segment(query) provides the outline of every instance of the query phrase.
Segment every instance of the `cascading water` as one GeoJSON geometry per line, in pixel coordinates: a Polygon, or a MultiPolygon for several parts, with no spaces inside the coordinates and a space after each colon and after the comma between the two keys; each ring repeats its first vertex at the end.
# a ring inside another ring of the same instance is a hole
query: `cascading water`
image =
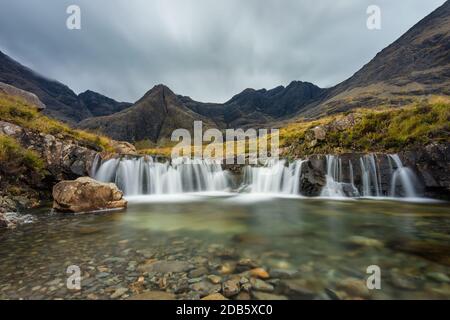
{"type": "Polygon", "coordinates": [[[344,197],[343,184],[341,183],[342,179],[341,180],[342,174],[342,163],[339,158],[332,155],[326,155],[327,170],[326,179],[326,184],[322,190],[321,196],[326,197],[344,197]]]}
{"type": "Polygon", "coordinates": [[[331,155],[327,155],[326,158],[327,168],[326,179],[326,183],[321,192],[321,197],[331,197],[336,198],[350,196],[355,197],[359,196],[358,190],[355,186],[354,181],[353,167],[351,161],[349,161],[349,182],[344,182],[343,175],[343,166],[342,159],[336,156],[331,155]]]}
{"type": "MultiPolygon", "coordinates": [[[[207,191],[228,191],[232,189],[233,181],[229,172],[222,169],[222,165],[218,161],[203,159],[176,158],[170,162],[162,163],[155,161],[150,157],[122,158],[111,159],[103,162],[97,156],[93,163],[91,175],[97,180],[107,182],[115,182],[125,195],[166,194],[207,191]]],[[[320,194],[323,197],[379,197],[383,196],[417,198],[418,179],[414,175],[413,171],[403,165],[398,155],[380,156],[369,154],[353,160],[355,164],[359,162],[360,171],[355,167],[351,160],[331,155],[326,156],[326,182],[320,194]],[[379,166],[380,161],[385,164],[382,171],[379,166]]],[[[285,160],[275,160],[271,159],[261,166],[246,166],[243,170],[243,180],[239,189],[252,193],[301,194],[302,167],[307,160],[299,160],[289,163],[285,160]]]]}
{"type": "Polygon", "coordinates": [[[224,191],[231,186],[231,181],[227,171],[222,170],[221,164],[212,160],[207,160],[183,158],[174,159],[171,164],[169,162],[163,163],[156,162],[150,157],[142,157],[138,158],[130,158],[110,159],[101,164],[100,168],[93,175],[96,180],[107,182],[115,182],[125,195],[160,194],[170,194],[186,192],[211,191],[224,191]]]}
{"type": "Polygon", "coordinates": [[[410,168],[404,167],[398,155],[394,154],[395,155],[389,155],[389,159],[393,161],[396,169],[394,169],[391,164],[391,168],[394,170],[392,174],[390,196],[395,197],[401,194],[409,198],[416,198],[418,193],[415,187],[418,185],[416,176],[410,168]]]}
{"type": "Polygon", "coordinates": [[[366,197],[374,196],[378,197],[382,195],[381,179],[379,175],[379,171],[380,171],[374,154],[370,154],[362,157],[360,159],[361,174],[363,186],[362,187],[362,195],[366,197]]]}
{"type": "Polygon", "coordinates": [[[349,181],[344,181],[342,162],[340,158],[336,156],[328,155],[326,158],[327,167],[326,184],[322,189],[321,196],[326,197],[376,197],[389,196],[394,197],[403,196],[409,198],[414,198],[418,196],[416,185],[419,186],[418,180],[411,169],[404,167],[398,155],[387,155],[389,161],[390,173],[386,179],[390,179],[390,181],[385,181],[385,190],[383,187],[379,162],[376,155],[372,154],[359,157],[360,173],[360,178],[359,191],[355,184],[355,178],[352,161],[348,160],[348,173],[349,181]]]}
{"type": "Polygon", "coordinates": [[[287,165],[285,160],[269,160],[262,166],[256,167],[246,166],[244,170],[244,185],[247,186],[247,190],[252,193],[273,193],[296,194],[300,194],[300,177],[302,166],[304,160],[297,160],[287,165]]]}

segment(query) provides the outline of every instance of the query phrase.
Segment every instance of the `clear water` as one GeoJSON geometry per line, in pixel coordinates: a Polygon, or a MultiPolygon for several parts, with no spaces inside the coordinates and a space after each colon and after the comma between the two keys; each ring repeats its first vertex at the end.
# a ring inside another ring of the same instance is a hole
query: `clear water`
{"type": "MultiPolygon", "coordinates": [[[[281,269],[295,270],[299,272],[293,279],[283,281],[301,281],[306,288],[314,293],[313,298],[327,298],[326,292],[332,289],[340,298],[393,299],[450,299],[450,211],[448,203],[414,203],[385,200],[355,200],[305,199],[294,197],[276,197],[266,194],[233,195],[224,193],[206,195],[190,194],[130,198],[128,210],[85,215],[71,215],[51,214],[48,208],[33,212],[37,219],[35,223],[21,226],[15,230],[0,232],[0,299],[81,299],[92,298],[109,299],[116,288],[129,288],[143,274],[134,267],[150,259],[188,261],[196,265],[203,259],[209,274],[217,273],[219,266],[233,263],[244,258],[250,258],[266,270],[281,269]],[[366,268],[370,265],[378,265],[381,269],[381,290],[372,290],[363,298],[357,293],[351,294],[342,289],[342,282],[349,278],[364,282],[367,277],[366,268]],[[82,290],[75,291],[66,288],[66,267],[77,264],[82,270],[82,290]],[[356,245],[351,240],[354,235],[377,240],[376,245],[356,245]]],[[[145,290],[162,290],[146,277],[145,290]]],[[[176,298],[186,298],[189,291],[177,294],[176,298]]],[[[282,293],[293,300],[299,296],[282,293]]],[[[121,298],[133,294],[131,290],[121,298]]],[[[163,290],[172,291],[170,285],[163,290]]]]}

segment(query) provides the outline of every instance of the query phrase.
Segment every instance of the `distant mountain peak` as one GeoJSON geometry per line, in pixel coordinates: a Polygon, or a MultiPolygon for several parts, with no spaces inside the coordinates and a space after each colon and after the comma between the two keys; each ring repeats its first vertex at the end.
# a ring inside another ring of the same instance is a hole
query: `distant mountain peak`
{"type": "Polygon", "coordinates": [[[88,109],[94,117],[104,116],[119,112],[131,106],[133,104],[126,102],[119,102],[113,99],[101,94],[91,90],[87,90],[84,92],[79,94],[78,97],[79,99],[88,109]]]}

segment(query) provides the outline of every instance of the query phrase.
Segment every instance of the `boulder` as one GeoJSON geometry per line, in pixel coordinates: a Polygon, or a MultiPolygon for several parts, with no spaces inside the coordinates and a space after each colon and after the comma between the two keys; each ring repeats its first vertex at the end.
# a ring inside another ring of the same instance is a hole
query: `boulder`
{"type": "Polygon", "coordinates": [[[137,153],[136,149],[134,145],[128,142],[122,141],[113,141],[114,152],[118,154],[127,155],[137,155],[137,153]]]}
{"type": "Polygon", "coordinates": [[[44,110],[46,107],[36,95],[32,93],[18,88],[7,84],[2,82],[0,82],[0,93],[3,93],[14,96],[19,97],[27,103],[33,105],[40,111],[44,110]]]}
{"type": "Polygon", "coordinates": [[[311,157],[307,162],[303,163],[300,178],[300,188],[302,195],[309,196],[316,196],[320,195],[322,188],[326,185],[325,170],[325,161],[323,157],[311,157]]]}
{"type": "Polygon", "coordinates": [[[56,211],[65,212],[80,213],[111,209],[117,209],[126,208],[128,202],[123,198],[123,194],[114,183],[102,183],[88,177],[82,177],[72,181],[61,181],[53,187],[53,196],[54,200],[53,207],[56,211]]]}

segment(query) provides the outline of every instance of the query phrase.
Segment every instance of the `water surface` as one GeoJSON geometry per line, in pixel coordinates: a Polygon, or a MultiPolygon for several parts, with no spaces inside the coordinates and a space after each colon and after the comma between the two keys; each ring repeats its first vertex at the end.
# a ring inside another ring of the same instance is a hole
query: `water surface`
{"type": "Polygon", "coordinates": [[[188,285],[194,283],[188,273],[169,275],[162,286],[158,274],[144,274],[138,266],[150,261],[187,261],[197,268],[206,267],[204,276],[223,272],[224,266],[231,267],[231,273],[239,273],[234,268],[237,262],[247,258],[269,271],[276,269],[298,271],[293,279],[268,279],[275,289],[272,293],[292,299],[302,298],[296,293],[280,289],[280,281],[298,283],[314,295],[308,298],[326,299],[335,296],[346,299],[450,299],[450,212],[448,203],[414,203],[403,201],[365,199],[341,201],[326,199],[306,199],[292,196],[281,198],[266,194],[235,195],[224,193],[136,197],[130,198],[128,210],[84,215],[70,215],[54,214],[45,208],[32,212],[37,221],[0,234],[0,299],[81,299],[109,299],[119,287],[129,289],[121,298],[134,295],[133,286],[141,275],[145,280],[142,290],[157,290],[176,291],[176,298],[197,298],[188,285]],[[375,264],[381,268],[381,290],[361,292],[347,288],[352,281],[366,282],[366,268],[375,264]],[[82,290],[76,291],[66,289],[66,268],[71,265],[78,265],[83,273],[82,290]]]}

